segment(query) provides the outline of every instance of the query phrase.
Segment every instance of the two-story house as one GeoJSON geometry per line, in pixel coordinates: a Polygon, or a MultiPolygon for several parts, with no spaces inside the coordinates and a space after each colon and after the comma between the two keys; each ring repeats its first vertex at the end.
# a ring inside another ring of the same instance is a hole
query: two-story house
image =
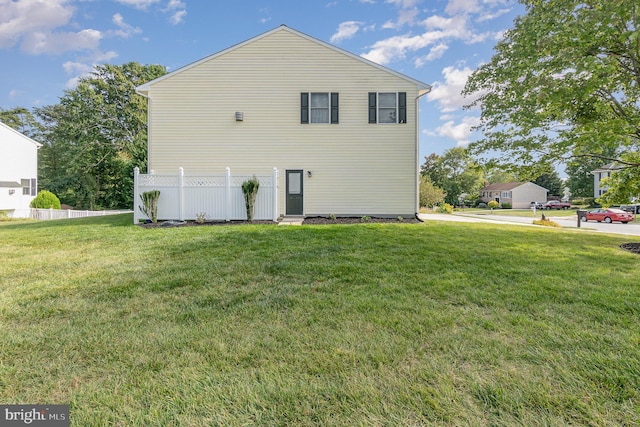
{"type": "Polygon", "coordinates": [[[173,173],[182,166],[186,174],[219,172],[228,167],[236,173],[251,175],[280,170],[278,198],[281,212],[287,215],[311,216],[332,214],[340,216],[410,216],[418,212],[419,123],[419,99],[431,90],[429,85],[285,26],[280,26],[270,31],[195,62],[137,88],[137,92],[148,98],[149,113],[148,168],[158,174],[173,173]]]}
{"type": "Polygon", "coordinates": [[[28,217],[30,213],[30,204],[37,192],[37,153],[41,144],[10,127],[0,122],[0,210],[10,217],[28,217]]]}

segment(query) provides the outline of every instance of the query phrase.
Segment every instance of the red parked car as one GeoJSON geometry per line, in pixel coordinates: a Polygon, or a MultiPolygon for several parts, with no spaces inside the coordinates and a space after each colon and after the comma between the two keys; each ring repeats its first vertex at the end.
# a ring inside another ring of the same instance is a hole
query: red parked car
{"type": "Polygon", "coordinates": [[[626,212],[620,209],[609,208],[607,209],[598,209],[587,212],[581,219],[581,221],[586,222],[589,220],[593,220],[593,221],[610,223],[614,221],[618,221],[625,224],[629,222],[634,220],[634,214],[626,212]]]}

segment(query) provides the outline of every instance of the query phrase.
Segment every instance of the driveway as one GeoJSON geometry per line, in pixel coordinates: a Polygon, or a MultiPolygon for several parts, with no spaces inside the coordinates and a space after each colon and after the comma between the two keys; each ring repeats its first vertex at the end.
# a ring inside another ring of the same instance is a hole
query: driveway
{"type": "MultiPolygon", "coordinates": [[[[466,222],[484,223],[505,224],[532,226],[533,217],[525,217],[498,215],[481,215],[456,212],[455,214],[420,214],[419,218],[424,221],[443,221],[466,222]]],[[[608,224],[590,221],[586,223],[582,222],[579,229],[577,227],[577,216],[565,217],[555,217],[551,214],[545,214],[547,218],[557,223],[563,228],[568,228],[592,232],[600,232],[636,236],[640,236],[640,222],[635,222],[627,224],[615,223],[608,224]]]]}

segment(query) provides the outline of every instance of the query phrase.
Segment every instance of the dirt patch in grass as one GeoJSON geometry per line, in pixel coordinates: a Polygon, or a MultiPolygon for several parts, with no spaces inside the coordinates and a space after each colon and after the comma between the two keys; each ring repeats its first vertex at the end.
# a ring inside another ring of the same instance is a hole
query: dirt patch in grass
{"type": "Polygon", "coordinates": [[[626,243],[619,246],[623,249],[631,252],[640,255],[640,243],[626,243]]]}

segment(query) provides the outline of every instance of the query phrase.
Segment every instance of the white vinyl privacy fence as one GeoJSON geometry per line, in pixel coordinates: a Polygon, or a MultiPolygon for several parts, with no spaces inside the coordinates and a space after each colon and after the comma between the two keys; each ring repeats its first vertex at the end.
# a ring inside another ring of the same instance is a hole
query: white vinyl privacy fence
{"type": "MultiPolygon", "coordinates": [[[[242,190],[242,183],[253,176],[233,175],[228,167],[224,174],[202,175],[192,175],[186,174],[181,166],[175,174],[140,174],[138,168],[134,168],[134,224],[149,218],[140,209],[142,193],[153,190],[161,191],[158,201],[158,220],[194,220],[201,216],[210,221],[222,221],[243,220],[247,219],[244,196],[242,190]]],[[[254,208],[254,220],[270,220],[277,221],[279,216],[278,207],[278,171],[275,167],[270,175],[255,175],[260,184],[254,208]]]]}
{"type": "Polygon", "coordinates": [[[41,220],[48,220],[67,219],[114,215],[126,213],[130,213],[130,210],[106,210],[98,211],[78,210],[64,209],[66,210],[51,209],[53,208],[45,209],[30,208],[21,210],[18,209],[12,212],[11,217],[18,218],[29,218],[41,220]]]}

